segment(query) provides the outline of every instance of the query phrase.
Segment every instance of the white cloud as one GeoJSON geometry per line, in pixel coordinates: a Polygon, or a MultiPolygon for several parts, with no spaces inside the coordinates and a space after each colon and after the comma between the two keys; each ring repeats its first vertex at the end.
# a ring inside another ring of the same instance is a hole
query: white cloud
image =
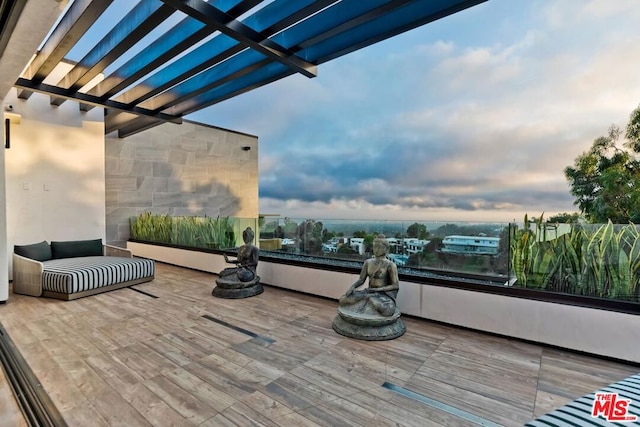
{"type": "Polygon", "coordinates": [[[563,171],[595,138],[605,133],[611,122],[623,126],[632,110],[640,103],[640,75],[637,71],[640,13],[636,1],[583,1],[573,0],[533,1],[491,0],[475,12],[476,26],[455,27],[455,18],[417,30],[412,35],[385,42],[384,49],[374,46],[322,65],[316,79],[294,76],[217,106],[210,122],[225,127],[214,119],[227,117],[233,128],[260,135],[261,211],[298,212],[304,217],[407,218],[441,215],[466,219],[485,217],[520,219],[525,211],[534,214],[575,210],[563,171]],[[412,45],[405,40],[420,40],[412,45]]]}

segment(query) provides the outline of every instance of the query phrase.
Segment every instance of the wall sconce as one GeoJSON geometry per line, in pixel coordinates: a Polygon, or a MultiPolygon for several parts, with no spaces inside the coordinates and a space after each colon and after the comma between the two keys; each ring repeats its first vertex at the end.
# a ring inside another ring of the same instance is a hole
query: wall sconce
{"type": "Polygon", "coordinates": [[[21,124],[21,115],[13,112],[13,105],[8,104],[4,106],[5,111],[4,115],[5,121],[5,148],[8,149],[10,148],[10,128],[11,124],[21,124]]]}
{"type": "Polygon", "coordinates": [[[240,148],[244,151],[248,151],[251,150],[251,147],[249,146],[243,146],[240,148]]]}

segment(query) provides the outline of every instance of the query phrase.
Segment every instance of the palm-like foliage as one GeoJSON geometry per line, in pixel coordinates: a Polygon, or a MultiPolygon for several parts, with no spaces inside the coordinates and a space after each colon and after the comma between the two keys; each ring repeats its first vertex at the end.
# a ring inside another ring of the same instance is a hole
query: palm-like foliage
{"type": "Polygon", "coordinates": [[[591,230],[578,224],[572,224],[569,231],[559,236],[555,235],[547,236],[548,231],[552,225],[542,223],[542,217],[532,222],[525,216],[524,228],[520,229],[515,225],[510,225],[510,240],[511,268],[517,279],[516,286],[581,295],[626,300],[639,301],[640,261],[640,233],[635,225],[631,224],[617,228],[611,221],[591,230]]]}

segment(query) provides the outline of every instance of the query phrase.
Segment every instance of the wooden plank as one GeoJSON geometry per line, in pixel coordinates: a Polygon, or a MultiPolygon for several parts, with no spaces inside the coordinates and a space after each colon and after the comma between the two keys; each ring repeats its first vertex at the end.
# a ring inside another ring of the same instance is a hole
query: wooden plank
{"type": "Polygon", "coordinates": [[[219,414],[215,416],[200,424],[199,423],[199,427],[237,427],[238,425],[227,418],[223,414],[219,414]]]}
{"type": "Polygon", "coordinates": [[[569,371],[562,367],[552,366],[547,365],[540,369],[538,389],[550,393],[565,397],[571,400],[575,399],[609,384],[611,381],[586,374],[583,372],[569,371]]]}
{"type": "Polygon", "coordinates": [[[128,400],[131,406],[138,411],[152,426],[184,426],[192,424],[180,414],[172,408],[163,400],[157,395],[141,384],[137,384],[133,389],[128,400]]]}
{"type": "Polygon", "coordinates": [[[601,379],[610,383],[616,382],[631,375],[638,373],[638,366],[631,365],[627,365],[614,361],[595,358],[582,354],[574,353],[553,348],[543,348],[541,361],[543,370],[546,364],[547,365],[562,369],[571,372],[580,372],[592,378],[599,382],[601,379]]]}
{"type": "Polygon", "coordinates": [[[377,371],[382,375],[382,382],[386,381],[399,382],[403,383],[409,379],[422,365],[427,357],[427,354],[420,356],[413,353],[405,353],[391,347],[380,349],[375,342],[368,342],[346,339],[338,343],[331,353],[335,355],[337,351],[343,352],[348,359],[359,364],[371,367],[375,366],[377,371]]]}
{"type": "Polygon", "coordinates": [[[292,411],[292,413],[284,415],[272,421],[278,425],[282,427],[289,427],[293,426],[298,427],[317,427],[322,426],[314,422],[300,414],[292,411]]]}
{"type": "Polygon", "coordinates": [[[371,424],[349,422],[345,422],[342,416],[344,414],[338,414],[335,412],[335,408],[329,408],[321,405],[317,405],[300,411],[298,413],[309,420],[322,426],[328,427],[348,425],[353,427],[360,426],[365,427],[371,424]]]}
{"type": "Polygon", "coordinates": [[[196,362],[192,362],[191,364],[184,366],[184,369],[203,380],[217,389],[222,390],[234,398],[240,400],[254,392],[255,388],[252,386],[236,379],[219,373],[216,371],[215,367],[212,368],[196,362]]]}
{"type": "Polygon", "coordinates": [[[366,405],[359,404],[349,400],[339,398],[302,411],[304,415],[311,418],[315,422],[327,422],[327,412],[333,418],[340,420],[345,425],[354,425],[369,426],[374,418],[377,414],[377,410],[366,405]]]}
{"type": "Polygon", "coordinates": [[[216,354],[212,354],[204,358],[200,359],[199,363],[208,369],[213,370],[218,374],[248,386],[254,389],[262,385],[268,384],[271,380],[270,378],[259,374],[229,361],[223,357],[216,354]]]}
{"type": "Polygon", "coordinates": [[[432,381],[448,384],[456,388],[478,394],[493,400],[506,403],[512,406],[516,409],[533,413],[535,396],[537,390],[535,384],[517,392],[513,390],[505,390],[505,387],[499,379],[493,378],[479,378],[471,379],[446,372],[440,369],[422,367],[418,373],[432,381]]]}
{"type": "Polygon", "coordinates": [[[517,387],[521,384],[524,386],[536,384],[538,379],[537,372],[534,373],[525,371],[515,370],[511,367],[507,365],[502,365],[499,361],[495,361],[485,357],[478,357],[477,355],[463,351],[449,352],[445,352],[435,351],[425,362],[426,367],[436,368],[440,366],[458,374],[463,376],[484,375],[488,377],[493,376],[502,379],[505,384],[509,384],[517,387]]]}
{"type": "MultiPolygon", "coordinates": [[[[75,362],[68,362],[61,364],[61,367],[66,370],[69,378],[78,390],[80,394],[70,394],[71,406],[83,406],[87,401],[91,402],[97,399],[100,399],[103,394],[112,392],[114,389],[88,365],[83,361],[77,361],[75,362]]],[[[64,387],[64,391],[68,393],[74,389],[64,387]]],[[[61,388],[59,383],[56,388],[61,388]]],[[[124,388],[119,391],[124,392],[124,388]]],[[[61,410],[66,410],[66,408],[61,408],[61,410]]]]}
{"type": "MultiPolygon", "coordinates": [[[[337,309],[336,301],[269,287],[259,296],[239,301],[211,297],[214,275],[157,263],[156,280],[136,287],[155,294],[157,299],[124,289],[67,302],[12,294],[10,303],[0,309],[0,320],[70,426],[152,425],[203,426],[271,425],[288,426],[346,425],[389,426],[466,426],[469,421],[380,387],[385,380],[505,426],[518,425],[561,406],[576,397],[637,372],[637,365],[618,363],[405,316],[406,334],[395,340],[371,343],[347,338],[334,332],[331,325],[337,309]],[[270,344],[201,317],[205,313],[276,340],[270,344]]],[[[0,393],[8,386],[0,381],[0,393]]]]}
{"type": "Polygon", "coordinates": [[[124,399],[121,395],[114,391],[102,393],[99,398],[92,401],[97,413],[101,415],[107,422],[109,426],[138,427],[152,427],[152,424],[147,421],[144,417],[129,404],[129,401],[124,399]]]}
{"type": "Polygon", "coordinates": [[[136,343],[129,346],[118,349],[110,352],[111,357],[123,364],[130,370],[136,372],[136,374],[144,379],[148,379],[156,376],[164,372],[176,369],[178,365],[174,363],[169,359],[164,357],[159,353],[139,343],[136,343]]]}
{"type": "Polygon", "coordinates": [[[540,348],[527,344],[524,348],[516,344],[515,341],[504,338],[489,336],[470,335],[465,331],[467,335],[463,336],[455,335],[446,338],[436,351],[439,353],[444,353],[445,356],[451,354],[465,354],[477,360],[484,360],[484,363],[500,369],[507,369],[516,372],[520,372],[535,375],[539,367],[541,352],[540,348]]]}
{"type": "Polygon", "coordinates": [[[338,334],[330,327],[330,323],[321,327],[311,324],[307,324],[302,320],[296,320],[284,326],[269,331],[269,335],[277,341],[284,340],[294,340],[307,343],[317,348],[328,349],[344,341],[344,337],[338,334]]]}
{"type": "Polygon", "coordinates": [[[161,339],[153,339],[141,343],[141,345],[160,354],[165,358],[169,360],[178,366],[183,366],[191,362],[189,355],[170,343],[161,339]]]}
{"type": "Polygon", "coordinates": [[[103,354],[97,355],[93,355],[85,359],[85,361],[97,375],[114,389],[124,393],[142,381],[143,377],[123,364],[118,360],[113,358],[108,354],[103,354]]]}
{"type": "Polygon", "coordinates": [[[197,342],[194,338],[192,333],[183,331],[175,331],[173,332],[159,337],[158,340],[174,347],[192,360],[196,360],[206,356],[206,355],[210,354],[210,350],[209,345],[203,344],[203,342],[197,342]]]}
{"type": "Polygon", "coordinates": [[[37,342],[24,347],[24,356],[29,362],[33,372],[46,390],[51,390],[47,393],[60,412],[69,409],[81,404],[85,399],[83,395],[74,384],[72,380],[67,374],[66,370],[47,352],[46,344],[42,342],[37,342]]]}
{"type": "Polygon", "coordinates": [[[349,377],[330,369],[331,370],[324,370],[330,367],[320,366],[314,368],[306,366],[301,366],[291,371],[291,373],[314,385],[318,388],[339,397],[353,394],[376,387],[381,385],[365,381],[351,381],[349,377]]]}
{"type": "Polygon", "coordinates": [[[533,410],[529,411],[517,408],[510,404],[452,385],[436,381],[430,378],[416,374],[404,387],[409,390],[423,395],[429,398],[446,404],[453,407],[476,415],[480,417],[502,425],[521,425],[532,419],[533,414],[533,410]]]}
{"type": "Polygon", "coordinates": [[[273,427],[277,427],[277,424],[270,420],[266,417],[248,406],[241,403],[236,403],[222,412],[222,415],[236,426],[250,426],[273,427]]]}
{"type": "Polygon", "coordinates": [[[470,388],[475,384],[480,384],[498,390],[498,394],[504,394],[504,399],[530,403],[534,401],[539,379],[536,375],[527,375],[514,372],[490,368],[478,363],[471,363],[463,357],[450,357],[446,359],[438,358],[429,358],[418,371],[419,374],[441,381],[459,385],[469,381],[470,388]]]}
{"type": "Polygon", "coordinates": [[[343,383],[346,388],[355,391],[362,391],[379,387],[384,383],[386,376],[386,368],[383,364],[371,362],[364,362],[358,363],[351,358],[346,356],[341,352],[335,352],[331,353],[323,353],[305,363],[303,366],[291,372],[298,374],[302,372],[312,370],[316,372],[321,373],[323,377],[329,377],[335,382],[343,383]]]}
{"type": "Polygon", "coordinates": [[[329,392],[312,382],[306,380],[290,373],[289,373],[271,382],[260,389],[262,393],[297,411],[303,409],[340,398],[339,396],[329,392]]]}
{"type": "Polygon", "coordinates": [[[271,365],[248,357],[232,348],[228,348],[215,352],[218,356],[225,359],[259,375],[270,379],[271,380],[275,380],[286,374],[286,372],[271,365]]]}
{"type": "Polygon", "coordinates": [[[64,419],[70,427],[75,426],[110,427],[110,423],[101,416],[97,410],[90,402],[86,402],[85,404],[60,412],[64,419]]]}
{"type": "Polygon", "coordinates": [[[202,402],[220,412],[238,401],[237,399],[228,394],[224,389],[215,387],[192,373],[184,369],[178,369],[163,375],[178,386],[189,393],[192,397],[202,402]]]}
{"type": "Polygon", "coordinates": [[[251,339],[250,336],[242,332],[207,319],[203,318],[200,321],[189,329],[193,333],[201,336],[213,342],[218,344],[215,348],[216,351],[220,351],[233,344],[240,343],[251,339]]]}
{"type": "Polygon", "coordinates": [[[390,402],[382,408],[370,423],[371,426],[382,426],[386,427],[391,425],[396,426],[398,425],[412,427],[418,427],[427,426],[438,427],[442,426],[451,427],[477,427],[477,425],[461,418],[411,399],[404,396],[394,396],[390,402]]]}
{"type": "Polygon", "coordinates": [[[189,421],[197,425],[216,415],[218,412],[209,405],[199,400],[192,397],[190,393],[180,387],[163,375],[160,375],[144,382],[145,386],[159,397],[184,418],[189,421]]]}
{"type": "Polygon", "coordinates": [[[272,345],[266,346],[261,342],[254,340],[250,340],[233,346],[232,348],[236,351],[259,362],[267,364],[283,371],[290,371],[306,361],[307,359],[298,357],[293,353],[300,350],[299,348],[284,348],[272,345]]]}
{"type": "Polygon", "coordinates": [[[534,403],[535,407],[534,413],[532,419],[537,418],[543,415],[567,404],[573,400],[569,398],[561,396],[541,390],[539,390],[536,395],[536,399],[534,403]]]}
{"type": "Polygon", "coordinates": [[[258,413],[271,420],[276,419],[288,414],[291,414],[294,410],[276,400],[269,397],[269,396],[258,391],[255,391],[242,400],[242,404],[248,406],[258,413]]]}

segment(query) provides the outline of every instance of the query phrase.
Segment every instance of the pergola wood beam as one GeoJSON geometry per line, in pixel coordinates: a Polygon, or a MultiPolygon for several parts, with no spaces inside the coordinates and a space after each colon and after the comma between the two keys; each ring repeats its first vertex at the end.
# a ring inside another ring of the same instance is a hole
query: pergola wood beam
{"type": "MultiPolygon", "coordinates": [[[[88,92],[93,95],[108,98],[127,88],[141,78],[160,67],[171,59],[189,48],[212,33],[211,29],[201,22],[187,17],[181,21],[167,32],[104,79],[88,92]]],[[[244,0],[230,9],[227,13],[233,16],[239,16],[259,4],[263,0],[244,0]]]]}
{"type": "Polygon", "coordinates": [[[317,73],[317,66],[300,58],[280,45],[276,43],[229,15],[201,0],[161,0],[166,4],[179,10],[228,36],[237,40],[248,47],[261,53],[273,60],[279,62],[308,77],[315,77],[317,73]]]}
{"type": "Polygon", "coordinates": [[[150,110],[126,104],[111,100],[102,100],[101,98],[82,93],[70,91],[59,87],[43,83],[35,84],[29,80],[20,77],[15,84],[16,87],[57,97],[75,101],[85,104],[104,107],[123,112],[130,113],[155,119],[175,123],[182,123],[182,116],[173,116],[161,113],[156,113],[150,110]]]}
{"type": "MultiPolygon", "coordinates": [[[[23,72],[24,77],[37,83],[42,82],[71,49],[80,38],[112,2],[112,0],[93,1],[89,0],[75,0],[67,11],[63,18],[55,28],[35,57],[23,72]]],[[[22,99],[28,99],[32,92],[18,89],[18,97],[22,99]]]]}
{"type": "MultiPolygon", "coordinates": [[[[100,73],[110,64],[116,60],[131,47],[159,25],[174,12],[174,9],[154,0],[142,0],[81,60],[58,82],[57,86],[75,91],[80,89],[100,73]]],[[[65,98],[52,97],[51,105],[59,105],[64,102],[65,98]]]]}
{"type": "MultiPolygon", "coordinates": [[[[194,76],[246,49],[242,44],[232,43],[229,37],[216,37],[184,56],[179,63],[175,63],[158,72],[116,98],[119,101],[127,103],[141,103],[168,90],[161,98],[147,105],[153,105],[152,109],[163,108],[163,102],[170,103],[181,96],[169,88],[185,83],[194,76]]],[[[275,2],[247,18],[247,21],[259,29],[261,34],[266,37],[273,35],[335,3],[337,0],[307,0],[303,1],[297,0],[296,4],[275,2]],[[271,7],[277,8],[272,13],[271,7]]],[[[200,86],[206,86],[202,82],[200,86]]]]}

